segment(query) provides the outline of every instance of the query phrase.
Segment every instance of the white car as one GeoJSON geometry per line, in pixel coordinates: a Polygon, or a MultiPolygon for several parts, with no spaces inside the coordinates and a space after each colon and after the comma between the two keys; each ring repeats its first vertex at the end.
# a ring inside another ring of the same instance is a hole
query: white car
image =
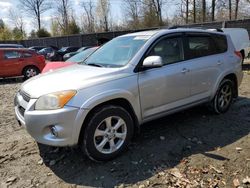
{"type": "Polygon", "coordinates": [[[240,51],[242,55],[243,59],[249,55],[250,51],[250,44],[249,35],[247,30],[243,28],[222,28],[222,31],[230,36],[233,43],[235,47],[236,51],[240,51]]]}

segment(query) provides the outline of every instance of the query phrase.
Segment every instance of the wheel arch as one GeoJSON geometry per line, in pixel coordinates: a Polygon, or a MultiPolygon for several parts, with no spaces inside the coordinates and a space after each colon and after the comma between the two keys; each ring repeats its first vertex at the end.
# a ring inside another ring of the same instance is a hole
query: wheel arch
{"type": "Polygon", "coordinates": [[[216,85],[216,86],[213,91],[213,97],[214,97],[219,87],[221,82],[225,79],[229,79],[229,80],[233,81],[234,85],[234,96],[232,97],[237,98],[238,96],[238,81],[237,77],[235,73],[229,73],[225,75],[220,78],[216,85]]]}
{"type": "Polygon", "coordinates": [[[40,67],[35,66],[37,65],[30,64],[32,65],[27,65],[22,69],[22,73],[24,76],[24,72],[27,68],[32,67],[36,68],[38,71],[39,74],[41,72],[39,68],[40,67]]]}
{"type": "Polygon", "coordinates": [[[90,120],[94,113],[95,113],[101,108],[104,106],[111,105],[115,106],[119,106],[125,109],[131,116],[133,120],[134,124],[134,134],[135,136],[137,132],[138,134],[140,130],[139,122],[138,118],[132,105],[127,99],[123,98],[116,98],[98,104],[91,109],[87,114],[82,124],[78,138],[78,144],[81,143],[85,130],[87,124],[90,120]]]}

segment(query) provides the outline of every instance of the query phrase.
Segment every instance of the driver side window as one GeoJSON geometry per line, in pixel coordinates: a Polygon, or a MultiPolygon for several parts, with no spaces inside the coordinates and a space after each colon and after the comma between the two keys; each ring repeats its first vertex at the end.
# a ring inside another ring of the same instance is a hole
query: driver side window
{"type": "Polygon", "coordinates": [[[159,56],[162,58],[163,64],[164,65],[171,64],[177,62],[184,60],[183,59],[181,44],[181,39],[179,38],[165,38],[156,43],[156,44],[151,50],[148,56],[159,56]]]}

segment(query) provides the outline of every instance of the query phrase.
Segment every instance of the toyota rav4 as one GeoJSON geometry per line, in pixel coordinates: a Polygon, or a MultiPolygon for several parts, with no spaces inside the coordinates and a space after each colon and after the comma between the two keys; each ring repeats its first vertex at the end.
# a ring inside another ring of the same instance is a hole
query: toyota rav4
{"type": "Polygon", "coordinates": [[[15,112],[18,122],[26,128],[28,132],[37,142],[48,145],[61,147],[79,145],[90,159],[98,161],[110,160],[126,149],[134,133],[139,129],[140,125],[146,122],[187,108],[206,103],[218,114],[226,112],[229,108],[233,99],[238,96],[238,88],[242,80],[241,53],[236,51],[229,36],[220,32],[197,29],[183,29],[163,29],[129,34],[118,37],[107,43],[92,54],[84,62],[37,76],[23,83],[15,98],[15,112]]]}

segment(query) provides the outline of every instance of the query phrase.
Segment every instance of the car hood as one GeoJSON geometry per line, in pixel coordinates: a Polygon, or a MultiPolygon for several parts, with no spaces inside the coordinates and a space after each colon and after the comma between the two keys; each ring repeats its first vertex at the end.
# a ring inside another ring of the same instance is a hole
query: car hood
{"type": "Polygon", "coordinates": [[[30,95],[31,98],[38,98],[43,95],[59,91],[72,90],[79,90],[88,87],[106,82],[112,80],[117,79],[128,76],[132,74],[118,68],[106,68],[75,64],[71,66],[64,68],[56,70],[52,72],[41,74],[30,79],[22,84],[21,89],[22,90],[30,95]]]}

